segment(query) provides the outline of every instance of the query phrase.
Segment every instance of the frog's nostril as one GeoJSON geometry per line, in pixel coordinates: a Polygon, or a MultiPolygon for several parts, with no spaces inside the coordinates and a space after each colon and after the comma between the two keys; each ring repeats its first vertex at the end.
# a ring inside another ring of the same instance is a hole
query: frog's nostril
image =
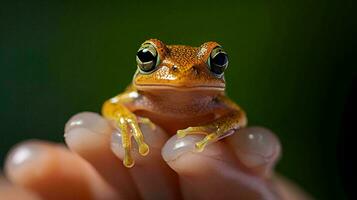
{"type": "Polygon", "coordinates": [[[200,74],[199,73],[199,71],[197,67],[193,66],[191,69],[193,74],[196,75],[200,74]]]}

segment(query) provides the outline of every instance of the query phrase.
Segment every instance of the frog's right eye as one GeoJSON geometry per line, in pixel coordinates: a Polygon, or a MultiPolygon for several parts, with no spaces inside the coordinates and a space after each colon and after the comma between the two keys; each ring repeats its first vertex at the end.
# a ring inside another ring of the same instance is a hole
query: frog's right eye
{"type": "Polygon", "coordinates": [[[140,48],[137,53],[136,56],[137,65],[141,73],[149,73],[155,70],[157,63],[158,65],[159,57],[157,51],[154,45],[150,43],[144,43],[140,48]]]}

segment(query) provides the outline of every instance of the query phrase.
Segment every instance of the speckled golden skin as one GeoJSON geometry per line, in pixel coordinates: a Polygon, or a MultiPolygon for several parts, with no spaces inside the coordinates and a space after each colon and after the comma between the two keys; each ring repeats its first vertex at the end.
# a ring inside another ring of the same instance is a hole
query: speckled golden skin
{"type": "Polygon", "coordinates": [[[247,120],[245,113],[241,108],[224,95],[225,83],[224,76],[219,77],[213,74],[208,68],[207,63],[212,49],[220,45],[215,42],[207,42],[199,47],[194,47],[179,45],[166,45],[162,42],[156,39],[152,39],[147,41],[155,46],[160,59],[156,69],[152,73],[144,74],[137,70],[134,76],[132,84],[122,93],[110,99],[104,103],[102,110],[103,116],[116,121],[122,134],[122,143],[125,150],[125,156],[123,162],[125,166],[130,167],[134,165],[134,161],[131,157],[131,136],[133,136],[139,147],[140,154],[145,155],[149,152],[149,148],[145,142],[137,122],[150,123],[152,126],[151,121],[162,128],[170,134],[178,134],[179,137],[183,137],[188,134],[206,134],[205,138],[196,144],[197,150],[202,151],[206,145],[210,142],[216,141],[234,132],[238,128],[246,126],[247,120]]]}

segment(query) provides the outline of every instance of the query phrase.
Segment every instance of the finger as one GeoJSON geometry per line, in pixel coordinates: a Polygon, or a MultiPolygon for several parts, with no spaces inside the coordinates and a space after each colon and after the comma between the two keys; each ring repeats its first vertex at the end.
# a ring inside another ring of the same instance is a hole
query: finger
{"type": "Polygon", "coordinates": [[[239,129],[233,136],[227,138],[227,142],[241,163],[250,171],[260,176],[268,178],[271,176],[273,170],[272,170],[280,155],[281,148],[280,143],[277,137],[270,130],[260,127],[248,127],[250,128],[239,129]]]}
{"type": "Polygon", "coordinates": [[[203,152],[198,153],[195,147],[195,143],[201,140],[203,136],[193,135],[178,139],[175,135],[166,143],[162,150],[163,157],[167,162],[169,166],[179,174],[181,187],[184,198],[191,199],[273,199],[277,199],[275,193],[268,183],[263,179],[254,175],[244,172],[241,168],[238,161],[232,151],[227,148],[224,143],[218,142],[208,145],[203,152]]]}
{"type": "Polygon", "coordinates": [[[25,189],[11,184],[4,180],[0,180],[0,195],[1,199],[8,200],[40,200],[40,197],[32,192],[25,189]]]}
{"type": "MultiPolygon", "coordinates": [[[[136,184],[143,199],[179,199],[180,197],[177,178],[176,174],[170,169],[162,158],[161,153],[161,149],[168,137],[159,127],[153,128],[146,124],[139,124],[146,142],[150,146],[150,151],[148,155],[142,156],[139,154],[138,147],[134,141],[132,141],[132,156],[135,161],[135,165],[131,168],[129,170],[136,184]]],[[[111,146],[114,153],[122,160],[124,157],[124,150],[121,141],[121,135],[120,131],[116,130],[113,133],[111,141],[112,142],[111,146]]]]}
{"type": "Polygon", "coordinates": [[[6,174],[9,180],[15,184],[26,188],[36,193],[44,199],[48,200],[67,199],[117,199],[118,197],[113,190],[97,173],[90,165],[78,156],[70,152],[62,146],[50,143],[35,141],[29,141],[21,144],[13,149],[6,160],[5,169],[6,174]]]}
{"type": "Polygon", "coordinates": [[[78,154],[90,163],[106,181],[110,184],[124,197],[128,199],[135,199],[139,198],[135,185],[127,169],[123,166],[121,162],[112,152],[110,148],[110,139],[112,131],[112,127],[107,120],[106,120],[98,114],[89,112],[83,112],[74,116],[67,122],[65,130],[65,141],[70,149],[78,154]]]}

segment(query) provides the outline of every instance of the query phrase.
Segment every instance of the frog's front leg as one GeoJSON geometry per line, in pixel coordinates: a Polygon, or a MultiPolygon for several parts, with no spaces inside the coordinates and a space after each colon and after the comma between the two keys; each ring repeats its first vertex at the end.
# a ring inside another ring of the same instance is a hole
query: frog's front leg
{"type": "Polygon", "coordinates": [[[210,124],[194,127],[189,127],[185,129],[177,131],[177,136],[180,138],[190,134],[204,134],[205,136],[202,140],[196,143],[196,149],[199,151],[203,151],[206,145],[212,142],[216,141],[232,134],[237,130],[242,127],[246,126],[246,118],[244,112],[240,110],[241,111],[234,111],[229,114],[218,119],[210,124]]]}
{"type": "Polygon", "coordinates": [[[105,102],[102,109],[102,113],[105,118],[115,121],[117,127],[120,131],[122,136],[122,144],[125,153],[123,163],[127,167],[132,167],[135,163],[132,157],[131,152],[131,137],[133,136],[137,144],[139,149],[139,153],[144,156],[149,153],[149,146],[145,143],[143,135],[137,122],[149,124],[154,129],[154,124],[150,120],[146,118],[139,118],[133,113],[128,109],[127,105],[133,102],[138,96],[137,91],[128,91],[105,102]]]}

